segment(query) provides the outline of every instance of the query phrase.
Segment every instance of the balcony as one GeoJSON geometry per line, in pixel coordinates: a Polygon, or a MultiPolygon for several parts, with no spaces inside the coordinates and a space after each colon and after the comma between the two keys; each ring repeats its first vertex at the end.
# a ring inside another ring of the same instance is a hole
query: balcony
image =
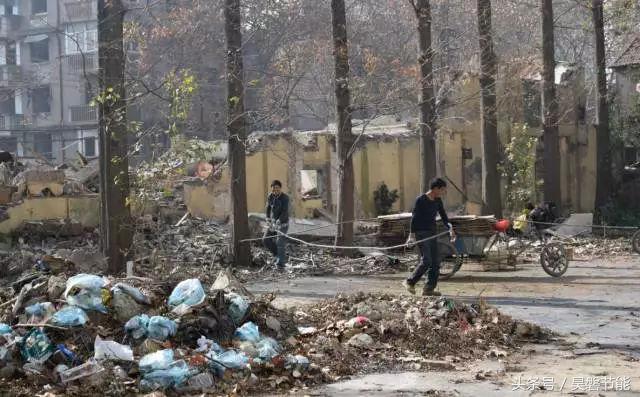
{"type": "Polygon", "coordinates": [[[27,124],[24,115],[0,115],[0,130],[13,130],[25,128],[27,124]]]}
{"type": "Polygon", "coordinates": [[[68,0],[64,2],[64,7],[65,11],[64,16],[64,22],[76,22],[97,20],[97,2],[90,0],[68,0]]]}
{"type": "Polygon", "coordinates": [[[97,107],[89,105],[81,105],[77,106],[69,106],[69,119],[70,123],[77,124],[81,124],[96,123],[98,119],[97,107]]]}
{"type": "Polygon", "coordinates": [[[94,52],[95,53],[82,53],[66,55],[64,57],[64,62],[66,66],[68,71],[74,74],[81,74],[85,72],[90,73],[95,73],[98,69],[98,54],[94,52]]]}
{"type": "Polygon", "coordinates": [[[21,83],[22,76],[21,69],[19,65],[0,65],[0,87],[10,87],[18,85],[21,83]]]}
{"type": "Polygon", "coordinates": [[[33,30],[37,30],[46,29],[49,27],[48,14],[46,13],[38,13],[40,14],[35,14],[31,16],[29,20],[30,24],[30,29],[33,30]]]}
{"type": "Polygon", "coordinates": [[[17,15],[4,15],[0,17],[0,39],[9,39],[14,37],[20,26],[21,17],[17,15]]]}

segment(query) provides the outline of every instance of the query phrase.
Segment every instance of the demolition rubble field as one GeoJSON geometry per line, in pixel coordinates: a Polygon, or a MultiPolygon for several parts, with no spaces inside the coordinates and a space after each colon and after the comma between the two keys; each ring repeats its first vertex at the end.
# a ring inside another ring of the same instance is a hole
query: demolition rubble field
{"type": "Polygon", "coordinates": [[[0,327],[0,391],[16,395],[139,395],[155,391],[171,395],[206,392],[215,395],[299,390],[359,374],[389,370],[454,369],[473,359],[490,356],[498,358],[519,347],[523,340],[543,340],[548,334],[537,326],[515,321],[480,301],[470,306],[445,297],[437,298],[367,294],[341,295],[320,303],[284,311],[270,305],[276,295],[252,296],[230,272],[220,272],[212,283],[205,283],[196,278],[163,281],[141,277],[109,278],[93,274],[75,274],[54,270],[41,262],[39,269],[2,288],[0,327]]]}

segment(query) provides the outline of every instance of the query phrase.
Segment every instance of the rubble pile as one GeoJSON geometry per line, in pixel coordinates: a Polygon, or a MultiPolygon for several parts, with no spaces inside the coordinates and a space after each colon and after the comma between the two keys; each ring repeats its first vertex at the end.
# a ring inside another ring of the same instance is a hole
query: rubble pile
{"type": "Polygon", "coordinates": [[[547,338],[549,334],[538,326],[513,320],[480,302],[471,306],[445,297],[437,298],[415,297],[360,293],[353,295],[340,295],[335,298],[297,311],[296,318],[299,324],[305,324],[300,330],[299,343],[309,347],[308,354],[312,361],[331,367],[332,363],[341,362],[337,375],[351,375],[381,368],[400,370],[417,370],[435,366],[452,368],[458,363],[489,355],[494,351],[507,351],[517,347],[522,340],[538,340],[547,338]]]}
{"type": "Polygon", "coordinates": [[[451,368],[462,361],[517,347],[520,338],[539,338],[545,335],[538,327],[516,322],[483,304],[467,305],[447,298],[435,299],[358,294],[338,297],[319,304],[288,311],[278,310],[271,305],[274,295],[255,298],[229,272],[221,272],[211,286],[194,277],[177,283],[144,278],[114,279],[92,274],[76,274],[67,278],[65,273],[40,272],[11,286],[15,296],[5,293],[0,300],[0,378],[4,378],[0,391],[11,391],[11,395],[31,395],[45,391],[51,395],[132,395],[154,391],[192,393],[205,391],[220,394],[241,394],[306,388],[352,374],[408,367],[415,370],[448,364],[451,368]]]}

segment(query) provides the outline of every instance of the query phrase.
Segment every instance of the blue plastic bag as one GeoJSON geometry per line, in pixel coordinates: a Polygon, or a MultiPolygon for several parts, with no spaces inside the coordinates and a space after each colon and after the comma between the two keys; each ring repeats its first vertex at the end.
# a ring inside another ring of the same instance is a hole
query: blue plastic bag
{"type": "Polygon", "coordinates": [[[147,335],[147,329],[150,318],[147,314],[142,314],[133,317],[129,320],[127,322],[124,327],[126,332],[131,335],[135,339],[141,339],[147,335]]]}
{"type": "Polygon", "coordinates": [[[168,300],[168,306],[175,307],[180,305],[193,306],[198,305],[204,301],[206,295],[200,281],[197,279],[189,279],[181,282],[174,288],[168,300]]]}
{"type": "Polygon", "coordinates": [[[170,337],[175,335],[177,331],[177,325],[174,321],[162,316],[154,316],[150,318],[146,313],[132,317],[125,325],[125,331],[131,335],[135,339],[140,339],[146,337],[157,340],[162,341],[166,340],[170,337]]]}
{"type": "Polygon", "coordinates": [[[51,320],[55,325],[66,327],[82,326],[88,322],[88,317],[86,313],[81,308],[74,306],[66,306],[54,314],[51,320]]]}
{"type": "Polygon", "coordinates": [[[252,322],[247,322],[240,327],[236,329],[235,334],[234,332],[234,337],[242,341],[248,341],[256,343],[260,340],[260,334],[257,325],[252,322]]]}
{"type": "Polygon", "coordinates": [[[31,322],[36,323],[42,323],[47,322],[50,318],[55,312],[55,306],[50,302],[44,302],[42,303],[37,303],[29,306],[25,308],[25,312],[31,322]]]}
{"type": "Polygon", "coordinates": [[[224,297],[230,301],[229,308],[229,313],[231,317],[235,324],[239,324],[243,319],[249,307],[249,302],[243,297],[235,293],[229,293],[224,297]]]}
{"type": "Polygon", "coordinates": [[[255,345],[258,352],[258,357],[264,360],[270,360],[279,354],[281,350],[280,346],[276,340],[270,337],[266,337],[259,340],[255,345]]]}
{"type": "Polygon", "coordinates": [[[140,389],[144,391],[150,391],[183,385],[182,384],[192,375],[192,372],[184,360],[179,360],[169,364],[167,368],[161,369],[153,370],[144,374],[140,383],[140,389]]]}
{"type": "Polygon", "coordinates": [[[148,354],[142,357],[139,363],[139,368],[142,373],[148,372],[161,369],[167,369],[174,360],[174,354],[173,350],[169,349],[161,350],[148,354]]]}
{"type": "Polygon", "coordinates": [[[3,323],[0,323],[0,335],[9,334],[13,332],[12,328],[7,324],[3,323]]]}
{"type": "Polygon", "coordinates": [[[167,340],[170,337],[175,335],[177,331],[177,325],[174,321],[162,316],[154,316],[149,319],[147,327],[147,335],[149,338],[161,341],[167,340]]]}
{"type": "Polygon", "coordinates": [[[226,369],[243,369],[248,365],[249,361],[248,357],[242,352],[238,352],[234,350],[229,350],[219,354],[213,354],[208,356],[213,362],[219,364],[226,369]]]}

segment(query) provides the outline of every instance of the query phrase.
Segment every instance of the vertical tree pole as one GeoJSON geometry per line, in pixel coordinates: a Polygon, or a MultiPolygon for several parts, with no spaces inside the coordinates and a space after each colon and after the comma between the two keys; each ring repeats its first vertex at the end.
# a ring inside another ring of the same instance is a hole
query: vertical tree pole
{"type": "Polygon", "coordinates": [[[127,258],[130,254],[133,233],[132,229],[129,204],[129,178],[125,91],[125,61],[123,39],[123,23],[125,10],[121,0],[98,0],[98,26],[100,89],[101,94],[98,102],[99,118],[100,193],[101,201],[101,246],[103,253],[108,259],[108,273],[115,274],[124,271],[127,258]]]}
{"type": "Polygon", "coordinates": [[[496,59],[492,37],[491,0],[477,0],[477,13],[478,21],[481,74],[480,78],[481,98],[481,113],[482,157],[483,161],[482,174],[482,189],[484,208],[484,212],[498,217],[502,217],[501,183],[498,169],[499,145],[497,125],[496,90],[496,59]]]}
{"type": "Polygon", "coordinates": [[[332,30],[334,49],[335,71],[335,90],[337,113],[336,149],[338,160],[338,179],[337,232],[335,241],[337,245],[349,246],[353,243],[354,197],[354,175],[352,158],[354,139],[352,132],[352,126],[349,84],[349,66],[345,0],[331,0],[332,16],[332,30]]]}
{"type": "Polygon", "coordinates": [[[436,120],[433,69],[433,57],[431,25],[431,8],[429,0],[411,0],[416,14],[419,43],[419,50],[418,62],[420,69],[420,95],[419,99],[420,115],[420,138],[421,160],[421,188],[423,192],[428,191],[430,180],[436,176],[437,172],[437,159],[435,135],[437,127],[436,120]]]}
{"type": "Polygon", "coordinates": [[[597,81],[597,123],[596,127],[597,157],[596,195],[595,210],[595,214],[599,219],[601,216],[601,209],[606,203],[611,192],[612,180],[609,117],[606,71],[605,42],[603,0],[593,0],[592,5],[592,9],[595,38],[597,81]]]}
{"type": "Polygon", "coordinates": [[[556,97],[555,80],[555,74],[554,21],[552,0],[541,0],[542,28],[543,72],[542,90],[543,114],[544,174],[544,200],[553,202],[561,207],[560,168],[559,135],[558,121],[559,117],[559,110],[556,97]]]}
{"type": "Polygon", "coordinates": [[[227,98],[228,116],[227,121],[229,161],[231,173],[230,178],[231,201],[233,210],[232,229],[232,240],[231,252],[236,266],[250,266],[250,248],[248,244],[242,244],[241,240],[249,238],[246,181],[245,145],[246,141],[246,125],[244,103],[244,94],[241,22],[240,0],[225,0],[225,29],[227,44],[227,98]]]}

